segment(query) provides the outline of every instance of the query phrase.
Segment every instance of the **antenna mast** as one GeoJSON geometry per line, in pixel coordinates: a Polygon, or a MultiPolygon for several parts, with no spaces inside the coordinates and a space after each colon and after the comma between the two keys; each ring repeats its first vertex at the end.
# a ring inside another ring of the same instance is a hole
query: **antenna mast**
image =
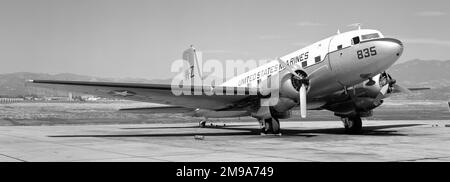
{"type": "Polygon", "coordinates": [[[358,27],[358,30],[361,30],[361,25],[363,24],[359,23],[356,23],[348,25],[350,27],[358,27]]]}

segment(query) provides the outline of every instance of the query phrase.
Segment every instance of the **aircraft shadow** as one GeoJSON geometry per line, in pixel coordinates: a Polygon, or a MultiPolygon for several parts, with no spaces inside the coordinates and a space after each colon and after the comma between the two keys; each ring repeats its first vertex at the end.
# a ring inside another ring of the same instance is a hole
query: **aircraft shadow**
{"type": "MultiPolygon", "coordinates": [[[[409,127],[423,125],[425,124],[400,124],[398,125],[389,125],[371,126],[367,126],[363,127],[362,131],[354,134],[350,134],[346,133],[344,128],[336,128],[314,129],[282,129],[281,132],[283,136],[308,136],[306,137],[317,136],[313,134],[331,134],[340,135],[338,134],[347,135],[358,135],[381,136],[407,136],[407,134],[396,133],[398,130],[383,130],[386,129],[394,128],[409,127]]],[[[222,129],[226,129],[246,131],[250,131],[253,133],[260,133],[260,129],[250,128],[234,128],[228,127],[230,128],[220,128],[222,129]]]]}
{"type": "MultiPolygon", "coordinates": [[[[48,137],[174,137],[193,136],[197,135],[208,136],[247,136],[251,135],[255,136],[260,134],[260,128],[252,128],[230,127],[211,128],[214,129],[232,130],[238,132],[220,132],[216,133],[206,132],[194,132],[172,133],[141,134],[122,134],[100,135],[54,135],[48,137]]],[[[372,126],[368,126],[364,127],[361,133],[351,135],[386,136],[407,136],[407,134],[403,134],[399,133],[395,130],[383,130],[385,129],[416,126],[425,124],[403,124],[399,125],[392,125],[372,126]]],[[[344,128],[327,128],[325,129],[286,129],[282,130],[282,136],[290,136],[311,137],[318,136],[316,134],[325,134],[346,135],[344,128]]]]}
{"type": "MultiPolygon", "coordinates": [[[[189,128],[198,128],[200,127],[196,125],[194,126],[182,126],[164,127],[142,127],[126,128],[122,128],[120,129],[129,130],[136,130],[153,129],[170,129],[189,128]]],[[[215,125],[213,126],[207,125],[206,128],[217,128],[221,129],[229,127],[233,127],[250,126],[254,126],[256,125],[252,125],[248,124],[250,125],[231,125],[227,126],[219,125],[215,125]]]]}

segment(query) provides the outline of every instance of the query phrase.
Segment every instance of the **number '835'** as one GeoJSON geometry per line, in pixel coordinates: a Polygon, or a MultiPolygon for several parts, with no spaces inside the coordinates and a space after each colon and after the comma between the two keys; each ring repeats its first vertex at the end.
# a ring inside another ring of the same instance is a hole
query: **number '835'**
{"type": "Polygon", "coordinates": [[[364,50],[359,50],[357,51],[357,55],[358,59],[361,59],[366,58],[371,56],[375,56],[377,53],[375,49],[375,46],[372,47],[363,49],[364,50]]]}

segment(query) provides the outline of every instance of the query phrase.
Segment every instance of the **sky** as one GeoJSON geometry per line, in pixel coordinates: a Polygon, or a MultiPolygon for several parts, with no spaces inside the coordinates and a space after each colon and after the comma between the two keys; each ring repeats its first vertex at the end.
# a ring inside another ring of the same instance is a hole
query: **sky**
{"type": "Polygon", "coordinates": [[[415,59],[438,60],[450,60],[448,53],[450,49],[450,1],[444,0],[410,1],[406,0],[363,0],[327,1],[315,0],[311,1],[289,0],[216,0],[0,0],[0,74],[17,72],[60,73],[71,73],[94,76],[118,78],[139,78],[154,79],[169,78],[176,73],[169,73],[172,62],[180,58],[183,51],[192,45],[198,50],[203,52],[203,59],[229,60],[270,59],[282,56],[322,39],[336,34],[338,29],[342,32],[354,29],[350,24],[361,23],[363,28],[380,30],[385,36],[400,39],[405,45],[405,50],[399,62],[415,59]]]}

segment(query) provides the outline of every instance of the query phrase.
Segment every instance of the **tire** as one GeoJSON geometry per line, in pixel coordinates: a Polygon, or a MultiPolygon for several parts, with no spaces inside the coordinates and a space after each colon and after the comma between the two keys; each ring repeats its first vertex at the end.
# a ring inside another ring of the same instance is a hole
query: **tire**
{"type": "Polygon", "coordinates": [[[279,120],[275,118],[269,118],[271,119],[266,119],[264,120],[265,124],[265,127],[263,129],[263,133],[268,134],[268,133],[275,134],[279,134],[280,132],[280,127],[279,120]]]}
{"type": "Polygon", "coordinates": [[[272,120],[271,118],[269,119],[265,119],[264,122],[264,128],[262,128],[263,132],[263,133],[267,134],[272,132],[273,128],[272,130],[272,120]]]}
{"type": "Polygon", "coordinates": [[[274,118],[273,120],[272,118],[272,130],[273,134],[279,134],[280,132],[280,124],[278,119],[274,118]]]}
{"type": "Polygon", "coordinates": [[[350,119],[349,117],[346,125],[345,123],[345,127],[346,133],[353,134],[360,133],[362,129],[362,121],[360,117],[350,117],[350,119]]]}

